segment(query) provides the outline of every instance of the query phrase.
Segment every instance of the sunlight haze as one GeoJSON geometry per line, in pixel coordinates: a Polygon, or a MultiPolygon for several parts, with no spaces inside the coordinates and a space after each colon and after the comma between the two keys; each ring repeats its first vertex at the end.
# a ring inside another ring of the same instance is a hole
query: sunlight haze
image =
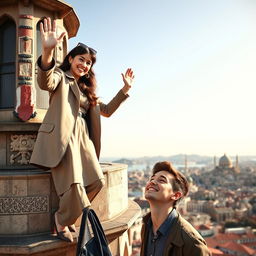
{"type": "Polygon", "coordinates": [[[229,155],[256,155],[256,120],[255,116],[256,78],[256,0],[217,0],[213,1],[197,0],[162,0],[158,1],[148,0],[117,0],[101,1],[69,0],[65,1],[73,7],[80,21],[80,26],[77,36],[69,41],[69,50],[81,41],[97,50],[97,62],[94,68],[98,83],[98,94],[103,102],[108,102],[122,86],[121,73],[128,67],[133,67],[135,74],[135,83],[126,102],[108,119],[102,117],[102,157],[134,157],[159,155],[188,154],[221,155],[225,152],[229,155]]]}

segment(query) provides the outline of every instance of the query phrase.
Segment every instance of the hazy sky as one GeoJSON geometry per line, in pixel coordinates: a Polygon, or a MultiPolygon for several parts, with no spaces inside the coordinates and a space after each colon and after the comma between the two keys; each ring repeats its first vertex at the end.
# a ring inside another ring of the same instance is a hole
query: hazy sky
{"type": "Polygon", "coordinates": [[[256,0],[250,0],[138,0],[95,0],[91,1],[79,0],[65,0],[68,4],[72,5],[80,20],[80,28],[76,37],[70,40],[69,45],[70,49],[80,41],[98,50],[95,68],[98,84],[98,94],[104,102],[108,102],[122,86],[121,74],[128,66],[134,69],[136,77],[134,85],[130,92],[130,97],[111,118],[102,118],[102,157],[135,157],[142,156],[184,154],[199,154],[220,156],[224,153],[231,155],[256,155],[256,71],[256,0]]]}

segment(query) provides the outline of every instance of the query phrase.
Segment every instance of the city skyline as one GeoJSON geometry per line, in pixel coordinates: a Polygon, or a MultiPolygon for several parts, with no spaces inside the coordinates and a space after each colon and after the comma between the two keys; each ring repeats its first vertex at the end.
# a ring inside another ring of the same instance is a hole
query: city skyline
{"type": "Polygon", "coordinates": [[[254,113],[256,89],[255,90],[256,78],[254,74],[256,54],[256,19],[255,15],[256,3],[251,0],[204,1],[196,0],[192,2],[188,0],[176,1],[163,0],[157,3],[151,0],[131,1],[127,2],[111,0],[107,2],[96,0],[87,4],[81,1],[67,0],[68,4],[72,5],[80,20],[80,26],[77,36],[69,41],[70,49],[80,42],[86,43],[98,51],[95,71],[99,87],[98,94],[104,103],[110,100],[122,85],[121,73],[128,67],[133,67],[135,74],[135,83],[130,93],[130,97],[110,119],[102,118],[102,157],[135,157],[159,155],[167,156],[182,153],[208,155],[256,155],[256,142],[254,113]]]}

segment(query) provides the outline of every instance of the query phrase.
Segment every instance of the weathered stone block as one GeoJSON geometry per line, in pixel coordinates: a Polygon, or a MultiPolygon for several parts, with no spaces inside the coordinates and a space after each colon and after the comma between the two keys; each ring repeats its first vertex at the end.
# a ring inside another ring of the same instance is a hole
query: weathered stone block
{"type": "Polygon", "coordinates": [[[38,233],[42,233],[49,232],[50,229],[51,231],[51,217],[52,217],[50,213],[46,213],[48,214],[29,214],[28,217],[28,233],[31,234],[38,233]],[[44,223],[44,225],[38,225],[38,223],[44,223]]]}
{"type": "Polygon", "coordinates": [[[102,163],[101,165],[103,170],[106,183],[104,187],[93,201],[92,206],[95,210],[102,222],[103,221],[107,220],[116,216],[126,209],[128,205],[128,196],[127,169],[127,165],[110,163],[102,163]]]}
{"type": "Polygon", "coordinates": [[[0,133],[0,166],[5,166],[6,164],[6,134],[2,133],[0,133]]]}
{"type": "Polygon", "coordinates": [[[49,176],[43,175],[40,177],[38,177],[39,175],[36,177],[29,177],[28,180],[28,194],[33,195],[47,195],[49,196],[51,192],[51,181],[49,176]]]}
{"type": "Polygon", "coordinates": [[[5,235],[19,234],[17,235],[26,234],[27,230],[27,228],[28,220],[26,215],[6,215],[4,216],[0,216],[0,232],[1,232],[0,236],[1,236],[3,231],[5,235]]]}
{"type": "Polygon", "coordinates": [[[28,190],[27,192],[28,186],[27,187],[28,183],[26,178],[25,180],[19,178],[18,179],[14,179],[10,182],[12,182],[12,195],[19,196],[24,196],[28,195],[28,190]]]}

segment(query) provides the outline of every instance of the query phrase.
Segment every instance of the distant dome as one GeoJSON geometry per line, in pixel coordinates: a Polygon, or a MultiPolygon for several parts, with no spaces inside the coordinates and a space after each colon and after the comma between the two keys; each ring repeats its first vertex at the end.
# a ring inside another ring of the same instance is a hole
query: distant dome
{"type": "Polygon", "coordinates": [[[224,168],[232,168],[232,162],[230,158],[224,154],[219,160],[219,167],[224,168]]]}

